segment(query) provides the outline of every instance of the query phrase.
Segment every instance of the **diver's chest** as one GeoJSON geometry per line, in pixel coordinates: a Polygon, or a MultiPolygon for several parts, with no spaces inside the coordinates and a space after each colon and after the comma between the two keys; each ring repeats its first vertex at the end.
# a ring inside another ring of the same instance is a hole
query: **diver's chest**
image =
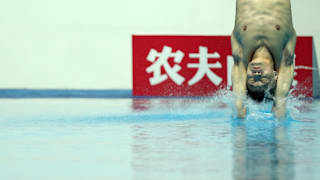
{"type": "Polygon", "coordinates": [[[264,45],[271,46],[275,47],[276,46],[282,47],[285,42],[287,42],[289,35],[288,37],[288,32],[287,32],[277,25],[273,25],[269,25],[275,27],[269,27],[261,28],[256,26],[249,29],[249,27],[243,27],[239,34],[239,38],[240,42],[243,46],[259,46],[264,45]]]}

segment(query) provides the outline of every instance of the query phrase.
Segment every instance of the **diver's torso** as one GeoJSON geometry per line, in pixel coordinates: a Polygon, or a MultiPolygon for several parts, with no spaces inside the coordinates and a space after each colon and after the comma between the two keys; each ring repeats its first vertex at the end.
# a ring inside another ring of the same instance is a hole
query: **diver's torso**
{"type": "Polygon", "coordinates": [[[270,50],[276,64],[278,66],[282,56],[282,52],[289,39],[294,33],[294,29],[292,23],[291,11],[290,4],[290,0],[237,0],[236,23],[235,22],[234,34],[238,40],[243,49],[244,61],[250,61],[253,54],[255,50],[261,46],[266,46],[270,50]]]}

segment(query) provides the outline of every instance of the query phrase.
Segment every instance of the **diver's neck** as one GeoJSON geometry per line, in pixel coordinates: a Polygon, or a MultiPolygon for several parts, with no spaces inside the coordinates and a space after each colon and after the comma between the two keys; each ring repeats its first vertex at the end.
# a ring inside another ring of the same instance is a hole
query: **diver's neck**
{"type": "Polygon", "coordinates": [[[257,59],[267,59],[271,61],[273,60],[271,59],[273,59],[271,54],[267,47],[263,46],[260,47],[255,51],[253,55],[252,60],[257,59]]]}

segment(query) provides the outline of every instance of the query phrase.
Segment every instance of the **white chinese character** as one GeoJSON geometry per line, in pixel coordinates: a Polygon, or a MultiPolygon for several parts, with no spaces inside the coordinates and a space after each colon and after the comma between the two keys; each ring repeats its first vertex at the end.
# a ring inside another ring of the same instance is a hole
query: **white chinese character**
{"type": "Polygon", "coordinates": [[[209,54],[208,52],[208,48],[203,46],[200,46],[199,48],[199,52],[198,54],[194,53],[189,54],[189,57],[192,58],[198,58],[199,60],[199,64],[195,63],[190,63],[186,66],[189,68],[198,68],[198,70],[196,74],[188,83],[188,85],[193,85],[199,81],[206,75],[207,75],[210,80],[217,86],[218,85],[222,82],[222,78],[218,76],[209,69],[212,68],[222,68],[222,66],[220,62],[217,62],[213,64],[209,64],[208,61],[209,58],[220,58],[220,56],[217,52],[209,54]]]}
{"type": "Polygon", "coordinates": [[[157,52],[155,49],[151,49],[147,57],[147,60],[153,63],[153,64],[149,66],[146,70],[147,73],[153,73],[153,78],[152,76],[149,80],[151,85],[156,85],[168,79],[168,75],[176,84],[181,85],[184,81],[186,79],[177,73],[181,70],[180,66],[176,64],[172,67],[169,65],[168,60],[170,58],[174,58],[174,62],[180,64],[184,56],[183,52],[179,50],[174,53],[172,52],[172,48],[167,46],[164,46],[161,53],[157,52]],[[161,69],[162,65],[167,74],[161,74],[161,69]]]}
{"type": "Polygon", "coordinates": [[[234,60],[233,56],[229,56],[231,55],[227,56],[227,89],[229,89],[230,91],[232,84],[232,69],[234,64],[234,60]]]}

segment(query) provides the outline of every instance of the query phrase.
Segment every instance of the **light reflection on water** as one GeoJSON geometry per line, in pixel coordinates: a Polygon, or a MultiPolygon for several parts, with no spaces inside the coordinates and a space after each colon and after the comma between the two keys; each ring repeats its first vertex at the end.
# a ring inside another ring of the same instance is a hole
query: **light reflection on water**
{"type": "Polygon", "coordinates": [[[1,143],[0,158],[0,179],[129,179],[137,180],[168,179],[311,179],[320,179],[320,139],[319,134],[320,126],[317,119],[320,108],[320,101],[305,101],[292,98],[288,104],[290,114],[286,120],[282,121],[275,120],[270,112],[271,106],[267,104],[257,105],[249,102],[250,113],[245,120],[241,120],[232,118],[232,98],[228,93],[217,97],[204,99],[177,98],[137,99],[2,99],[0,103],[0,139],[1,143]]]}

